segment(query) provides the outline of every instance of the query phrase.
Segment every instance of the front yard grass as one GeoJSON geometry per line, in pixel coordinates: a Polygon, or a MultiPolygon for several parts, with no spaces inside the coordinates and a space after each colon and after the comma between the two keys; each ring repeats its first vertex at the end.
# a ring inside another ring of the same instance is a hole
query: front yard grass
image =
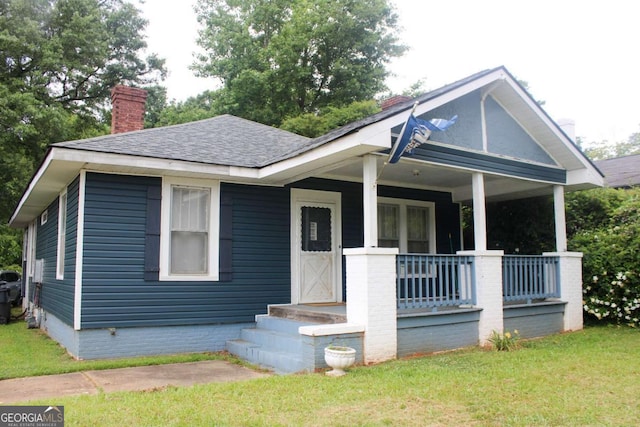
{"type": "Polygon", "coordinates": [[[47,405],[65,405],[66,426],[118,426],[125,425],[148,426],[272,426],[435,425],[520,426],[543,425],[636,425],[640,415],[640,361],[640,336],[637,330],[624,327],[590,327],[582,331],[522,342],[521,348],[511,352],[499,352],[476,348],[388,362],[374,366],[353,368],[344,378],[330,378],[321,373],[271,377],[243,382],[200,385],[182,388],[171,387],[144,392],[127,392],[63,398],[31,403],[47,405]]]}
{"type": "MultiPolygon", "coordinates": [[[[221,360],[238,361],[226,354],[216,353],[180,354],[176,355],[99,360],[75,360],[57,343],[48,337],[44,332],[37,329],[27,329],[25,320],[15,320],[6,325],[0,325],[0,380],[14,378],[75,372],[89,370],[97,370],[126,367],[151,365],[208,360],[221,360]]],[[[12,311],[12,316],[18,316],[21,311],[15,307],[12,311]]]]}

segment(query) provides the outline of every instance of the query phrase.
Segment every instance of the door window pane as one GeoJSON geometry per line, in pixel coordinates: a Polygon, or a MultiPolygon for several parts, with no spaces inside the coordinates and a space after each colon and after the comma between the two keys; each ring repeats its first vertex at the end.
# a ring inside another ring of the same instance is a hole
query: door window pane
{"type": "Polygon", "coordinates": [[[326,252],[330,252],[332,249],[331,235],[332,231],[331,226],[331,208],[309,207],[302,207],[302,251],[326,252]]]}

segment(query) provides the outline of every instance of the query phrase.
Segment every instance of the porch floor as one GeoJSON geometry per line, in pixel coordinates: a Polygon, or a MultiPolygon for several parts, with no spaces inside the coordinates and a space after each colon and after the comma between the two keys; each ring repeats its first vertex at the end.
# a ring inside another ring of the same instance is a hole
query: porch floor
{"type": "Polygon", "coordinates": [[[268,310],[269,316],[284,318],[304,322],[324,324],[347,323],[346,308],[346,303],[331,303],[329,304],[309,304],[269,305],[268,310]]]}

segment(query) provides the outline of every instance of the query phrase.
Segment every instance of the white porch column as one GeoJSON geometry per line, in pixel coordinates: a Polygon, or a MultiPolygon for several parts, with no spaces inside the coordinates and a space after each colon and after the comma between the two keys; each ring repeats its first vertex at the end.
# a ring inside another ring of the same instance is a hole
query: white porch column
{"type": "Polygon", "coordinates": [[[567,252],[566,216],[565,213],[565,208],[564,187],[560,185],[555,185],[553,190],[554,200],[555,233],[556,237],[556,252],[567,252]]]}
{"type": "Polygon", "coordinates": [[[343,249],[346,260],[347,314],[347,323],[364,325],[365,329],[363,347],[364,351],[363,358],[364,363],[374,363],[397,358],[397,316],[396,283],[396,256],[398,252],[398,248],[376,248],[366,247],[364,248],[343,249]]]}
{"type": "Polygon", "coordinates": [[[377,247],[378,238],[377,227],[377,168],[376,157],[372,155],[365,155],[363,161],[363,205],[364,227],[364,247],[377,247]]]}
{"type": "Polygon", "coordinates": [[[474,245],[475,251],[487,251],[487,243],[486,232],[487,228],[486,223],[486,205],[485,198],[484,177],[482,173],[472,173],[472,180],[473,202],[474,234],[474,245]]]}
{"type": "Polygon", "coordinates": [[[474,256],[475,287],[476,299],[476,306],[482,309],[480,313],[479,328],[479,341],[480,345],[486,345],[493,331],[502,333],[504,328],[503,317],[503,291],[502,258],[504,254],[503,250],[489,251],[476,251],[458,251],[460,255],[474,256]]]}
{"type": "Polygon", "coordinates": [[[560,290],[560,299],[566,303],[563,321],[563,325],[564,331],[573,331],[583,329],[583,308],[582,277],[582,260],[583,254],[578,252],[554,252],[552,253],[543,253],[544,256],[558,256],[560,260],[559,264],[560,274],[559,282],[560,290]]]}

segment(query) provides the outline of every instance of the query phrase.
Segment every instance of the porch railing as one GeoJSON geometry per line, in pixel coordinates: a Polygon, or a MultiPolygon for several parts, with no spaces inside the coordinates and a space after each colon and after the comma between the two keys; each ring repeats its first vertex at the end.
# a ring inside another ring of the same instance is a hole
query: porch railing
{"type": "Polygon", "coordinates": [[[559,263],[559,257],[554,256],[518,255],[507,255],[503,257],[503,298],[505,302],[509,302],[520,301],[530,303],[535,299],[560,298],[559,263]]]}
{"type": "Polygon", "coordinates": [[[438,307],[468,305],[475,304],[475,281],[472,256],[446,255],[400,254],[397,258],[397,303],[398,309],[411,309],[428,308],[435,311],[438,307]]]}

